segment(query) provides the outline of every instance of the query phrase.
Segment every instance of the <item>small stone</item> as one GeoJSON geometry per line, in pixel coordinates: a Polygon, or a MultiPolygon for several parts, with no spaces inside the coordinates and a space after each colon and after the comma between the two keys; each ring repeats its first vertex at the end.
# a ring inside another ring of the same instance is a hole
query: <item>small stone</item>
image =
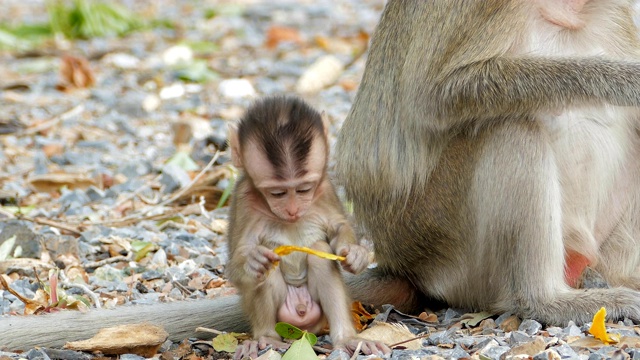
{"type": "Polygon", "coordinates": [[[446,354],[445,358],[450,359],[470,358],[469,357],[469,353],[461,348],[460,346],[456,346],[455,348],[448,352],[446,352],[446,354]]]}
{"type": "Polygon", "coordinates": [[[636,360],[640,360],[640,349],[627,349],[629,356],[630,354],[631,359],[636,360]]]}
{"type": "Polygon", "coordinates": [[[222,97],[233,99],[251,97],[255,97],[256,95],[255,89],[254,89],[252,84],[246,79],[229,79],[219,82],[218,90],[222,97]]]}
{"type": "Polygon", "coordinates": [[[555,337],[560,335],[563,331],[563,329],[559,327],[549,327],[545,330],[550,334],[548,335],[555,337]]]}
{"type": "Polygon", "coordinates": [[[21,279],[13,282],[8,286],[19,294],[26,298],[33,299],[38,288],[38,284],[32,284],[26,279],[21,279]]]}
{"type": "Polygon", "coordinates": [[[147,281],[151,280],[160,279],[164,276],[164,272],[161,272],[157,270],[148,270],[150,271],[146,271],[141,275],[141,279],[147,281]]]}
{"type": "Polygon", "coordinates": [[[43,237],[43,241],[47,250],[49,251],[54,259],[60,256],[65,255],[71,255],[77,258],[80,258],[79,242],[77,238],[70,236],[50,234],[44,234],[43,237]]]}
{"type": "Polygon", "coordinates": [[[452,308],[448,308],[445,313],[443,321],[443,323],[448,324],[451,322],[456,320],[462,316],[462,314],[458,311],[452,308]]]}
{"type": "Polygon", "coordinates": [[[552,349],[548,349],[538,354],[533,357],[533,360],[561,360],[562,358],[558,352],[556,350],[552,349]]]}
{"type": "Polygon", "coordinates": [[[513,347],[506,355],[526,355],[533,356],[545,350],[546,345],[544,339],[538,335],[533,341],[521,344],[513,347]]]}
{"type": "Polygon", "coordinates": [[[481,351],[480,354],[485,356],[491,359],[497,360],[501,358],[501,357],[511,349],[507,346],[496,346],[490,348],[485,351],[481,351]]]}
{"type": "Polygon", "coordinates": [[[146,111],[143,109],[142,104],[147,95],[145,92],[137,91],[128,91],[121,97],[117,99],[115,109],[121,114],[126,115],[132,117],[141,117],[146,115],[146,111]]]}
{"type": "Polygon", "coordinates": [[[172,85],[164,87],[161,89],[159,95],[162,100],[174,99],[179,98],[185,95],[186,91],[184,86],[181,84],[177,83],[172,85]]]}
{"type": "Polygon", "coordinates": [[[77,208],[92,201],[83,190],[77,189],[76,190],[64,191],[62,196],[57,200],[60,204],[67,208],[77,208]]]}
{"type": "Polygon", "coordinates": [[[165,186],[163,188],[163,193],[168,194],[173,192],[178,189],[188,185],[191,181],[191,179],[186,171],[177,165],[173,164],[170,164],[163,166],[162,175],[160,179],[160,183],[165,186]]]}
{"type": "Polygon", "coordinates": [[[347,360],[351,359],[351,356],[344,351],[339,349],[332,351],[326,359],[329,360],[347,360]]]}
{"type": "Polygon", "coordinates": [[[197,264],[206,268],[213,269],[221,265],[221,261],[219,257],[207,254],[201,254],[194,260],[197,264]]]}
{"type": "Polygon", "coordinates": [[[174,288],[169,292],[168,297],[174,300],[183,300],[184,298],[184,296],[181,291],[177,288],[174,288]]]}
{"type": "Polygon", "coordinates": [[[177,45],[171,47],[165,51],[162,55],[162,59],[165,65],[170,66],[182,65],[191,63],[193,60],[193,51],[190,47],[183,45],[177,45]]]}
{"type": "Polygon", "coordinates": [[[105,265],[96,269],[93,274],[94,277],[101,280],[112,281],[121,281],[124,277],[122,271],[113,267],[109,265],[105,265]]]}
{"type": "Polygon", "coordinates": [[[555,348],[555,349],[562,358],[577,358],[578,354],[567,344],[563,344],[555,348]]]}
{"type": "Polygon", "coordinates": [[[26,224],[20,221],[13,220],[8,222],[7,222],[0,232],[0,244],[9,239],[15,237],[13,247],[10,251],[11,257],[32,258],[40,259],[42,252],[41,236],[37,234],[26,224]]]}
{"type": "Polygon", "coordinates": [[[525,319],[520,325],[518,329],[518,330],[523,331],[529,335],[535,335],[541,330],[542,326],[539,322],[529,319],[525,319]]]}
{"type": "Polygon", "coordinates": [[[156,110],[160,107],[161,103],[161,101],[160,97],[154,94],[148,94],[144,99],[142,103],[142,108],[147,112],[152,112],[156,110]]]}
{"type": "Polygon", "coordinates": [[[513,331],[510,336],[509,338],[509,342],[511,345],[515,345],[523,343],[527,343],[533,341],[534,337],[531,336],[522,331],[513,331]]]}
{"type": "Polygon", "coordinates": [[[140,60],[136,57],[132,55],[124,53],[112,53],[107,55],[103,58],[103,62],[105,63],[124,70],[129,70],[138,68],[140,64],[140,60]]]}
{"type": "Polygon", "coordinates": [[[155,252],[149,263],[149,267],[159,269],[163,269],[167,267],[168,265],[167,255],[164,249],[160,248],[159,250],[155,252]]]}
{"type": "MultiPolygon", "coordinates": [[[[125,163],[118,168],[117,173],[125,175],[128,179],[132,179],[149,174],[153,170],[153,166],[150,161],[140,159],[140,160],[129,161],[125,163]]],[[[128,189],[131,190],[137,190],[135,189],[128,189]]]]}
{"type": "Polygon", "coordinates": [[[496,322],[500,329],[506,332],[510,332],[518,330],[519,326],[520,326],[521,322],[520,318],[514,315],[511,315],[499,323],[498,323],[497,319],[496,322]]]}
{"type": "Polygon", "coordinates": [[[92,185],[85,192],[91,201],[99,201],[105,198],[106,195],[104,191],[92,185]]]}
{"type": "Polygon", "coordinates": [[[627,360],[631,359],[631,356],[626,352],[620,349],[618,349],[612,353],[610,359],[613,360],[627,360]]]}
{"type": "Polygon", "coordinates": [[[563,329],[563,333],[569,336],[579,336],[583,335],[582,330],[574,324],[572,324],[563,329]]]}
{"type": "Polygon", "coordinates": [[[595,353],[591,353],[588,358],[588,360],[603,360],[607,358],[601,354],[595,353]]]}

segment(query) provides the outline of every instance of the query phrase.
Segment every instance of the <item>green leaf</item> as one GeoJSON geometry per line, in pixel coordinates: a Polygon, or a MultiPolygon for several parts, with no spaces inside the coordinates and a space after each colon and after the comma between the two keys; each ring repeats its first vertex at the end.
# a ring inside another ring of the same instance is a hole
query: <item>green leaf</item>
{"type": "Polygon", "coordinates": [[[15,244],[16,237],[15,235],[5,240],[4,242],[0,243],[0,261],[5,260],[10,258],[11,252],[15,244]]]}
{"type": "Polygon", "coordinates": [[[198,165],[191,158],[189,154],[185,152],[179,151],[174,154],[167,162],[167,164],[174,164],[186,171],[195,171],[199,169],[198,165]]]}
{"type": "Polygon", "coordinates": [[[154,245],[153,243],[143,241],[135,240],[131,242],[132,250],[134,251],[135,255],[135,261],[139,261],[142,259],[153,249],[154,245]]]}
{"type": "Polygon", "coordinates": [[[187,81],[201,83],[205,83],[215,79],[218,77],[218,74],[208,68],[206,61],[202,60],[197,60],[187,65],[182,66],[180,69],[176,70],[176,74],[179,79],[187,81]]]}
{"type": "Polygon", "coordinates": [[[228,185],[227,186],[223,192],[219,201],[216,207],[216,209],[222,208],[231,194],[235,186],[235,183],[237,176],[235,172],[232,172],[232,176],[229,179],[228,185]]]}
{"type": "Polygon", "coordinates": [[[293,339],[295,340],[303,338],[303,331],[300,329],[290,324],[283,322],[278,322],[275,327],[276,332],[284,339],[293,339]]]}
{"type": "Polygon", "coordinates": [[[317,337],[315,334],[308,332],[305,331],[303,335],[304,338],[308,341],[311,346],[315,345],[317,342],[317,337]]]}
{"type": "Polygon", "coordinates": [[[219,335],[213,339],[212,343],[215,350],[219,352],[224,351],[224,352],[233,353],[235,352],[238,345],[238,341],[234,334],[229,333],[219,335]]]}
{"type": "Polygon", "coordinates": [[[317,360],[318,358],[310,343],[305,339],[301,339],[293,342],[282,358],[282,360],[317,360]]]}
{"type": "Polygon", "coordinates": [[[219,50],[219,46],[214,43],[210,41],[186,41],[182,43],[191,48],[193,52],[199,55],[211,55],[219,50]]]}
{"type": "Polygon", "coordinates": [[[62,34],[68,38],[89,38],[110,35],[123,35],[143,27],[143,23],[139,15],[133,13],[123,6],[111,3],[88,0],[76,0],[68,7],[65,2],[59,0],[52,0],[48,2],[48,12],[52,31],[56,33],[62,34]]]}
{"type": "Polygon", "coordinates": [[[27,215],[32,211],[35,209],[35,205],[31,205],[27,206],[2,206],[2,209],[15,215],[21,214],[23,215],[27,215]]]}

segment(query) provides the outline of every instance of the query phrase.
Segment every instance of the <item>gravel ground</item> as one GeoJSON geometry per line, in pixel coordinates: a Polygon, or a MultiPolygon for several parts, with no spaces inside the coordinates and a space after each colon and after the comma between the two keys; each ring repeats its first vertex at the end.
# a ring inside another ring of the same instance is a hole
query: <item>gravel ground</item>
{"type": "MultiPolygon", "coordinates": [[[[381,0],[286,1],[222,1],[129,1],[119,1],[145,18],[168,19],[174,26],[140,31],[122,38],[112,37],[70,42],[58,39],[27,52],[0,52],[0,272],[18,294],[30,299],[47,300],[37,281],[49,283],[50,269],[59,268],[59,282],[72,307],[85,307],[73,299],[86,299],[90,307],[107,307],[215,297],[235,293],[222,276],[226,257],[224,239],[227,207],[218,205],[231,183],[233,169],[229,167],[225,146],[227,124],[237,119],[254,97],[279,93],[302,93],[307,100],[330,116],[333,139],[351,105],[366,59],[366,45],[385,3],[381,0]],[[71,66],[72,72],[59,70],[71,66]]],[[[607,347],[587,334],[589,326],[549,327],[501,313],[488,317],[447,308],[432,315],[410,317],[388,308],[380,313],[378,321],[401,321],[415,334],[426,334],[420,349],[394,351],[391,359],[428,358],[640,359],[640,329],[629,322],[612,323],[609,330],[622,335],[621,342],[607,347]]],[[[44,22],[47,18],[44,0],[3,0],[0,23],[44,22]]],[[[4,317],[32,311],[7,290],[0,290],[0,315],[4,317]]],[[[0,359],[42,359],[67,357],[34,349],[21,355],[0,351],[0,359]]],[[[329,359],[346,359],[346,353],[333,352],[329,359]]],[[[136,360],[135,354],[120,357],[136,360]]],[[[177,346],[168,342],[163,349],[177,346]]]]}

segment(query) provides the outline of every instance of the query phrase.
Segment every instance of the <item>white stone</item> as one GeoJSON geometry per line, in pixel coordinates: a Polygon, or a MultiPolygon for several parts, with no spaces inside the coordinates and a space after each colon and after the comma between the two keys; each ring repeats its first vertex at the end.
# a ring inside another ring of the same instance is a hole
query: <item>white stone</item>
{"type": "Polygon", "coordinates": [[[193,60],[193,53],[192,49],[187,46],[183,45],[177,45],[165,50],[162,56],[163,62],[168,66],[173,66],[183,64],[190,64],[193,60]]]}
{"type": "Polygon", "coordinates": [[[248,80],[244,79],[228,79],[220,82],[218,89],[219,92],[223,97],[235,99],[234,98],[252,97],[256,96],[256,92],[252,84],[248,80]]]}
{"type": "Polygon", "coordinates": [[[124,53],[113,53],[106,56],[103,61],[107,64],[114,66],[118,68],[127,70],[136,69],[140,66],[140,59],[132,55],[124,53]]]}
{"type": "Polygon", "coordinates": [[[164,87],[160,90],[160,95],[159,93],[160,99],[164,100],[178,98],[184,96],[185,92],[185,87],[181,84],[177,83],[172,85],[164,87]]]}

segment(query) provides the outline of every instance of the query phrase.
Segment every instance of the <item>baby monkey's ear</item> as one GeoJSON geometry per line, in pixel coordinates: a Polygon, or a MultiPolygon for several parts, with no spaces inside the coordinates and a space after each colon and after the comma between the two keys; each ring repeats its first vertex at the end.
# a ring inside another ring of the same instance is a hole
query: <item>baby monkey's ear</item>
{"type": "Polygon", "coordinates": [[[228,126],[228,143],[231,150],[231,156],[232,162],[235,167],[239,169],[243,167],[242,162],[242,156],[240,148],[240,145],[238,137],[238,124],[234,123],[230,123],[228,126]]]}

